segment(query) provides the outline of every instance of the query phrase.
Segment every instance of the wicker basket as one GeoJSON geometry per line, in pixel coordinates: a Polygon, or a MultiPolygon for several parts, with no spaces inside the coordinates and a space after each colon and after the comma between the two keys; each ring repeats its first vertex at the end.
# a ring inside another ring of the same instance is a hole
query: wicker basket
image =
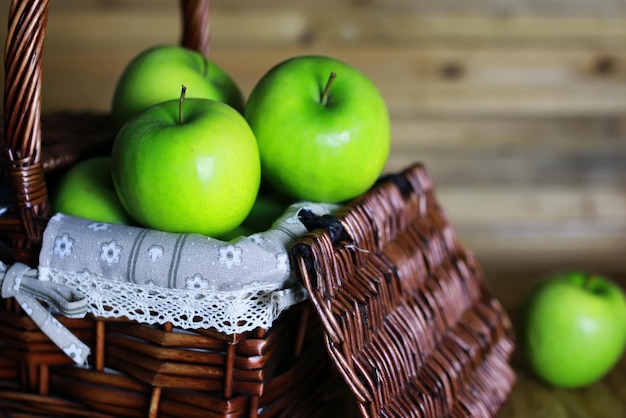
{"type": "MultiPolygon", "coordinates": [[[[88,368],[79,368],[50,341],[12,299],[3,300],[0,315],[0,410],[11,416],[151,417],[196,416],[210,417],[349,416],[350,410],[363,416],[493,416],[507,399],[516,378],[508,362],[513,348],[511,324],[499,303],[491,295],[473,255],[458,241],[454,230],[436,201],[430,177],[419,164],[384,179],[363,196],[349,203],[337,216],[311,220],[310,231],[292,248],[292,265],[308,291],[309,299],[284,312],[271,327],[229,336],[211,329],[176,331],[171,325],[151,326],[126,320],[88,317],[81,319],[58,319],[93,350],[88,368]]],[[[12,1],[6,55],[3,187],[11,209],[0,218],[0,259],[7,263],[23,262],[36,267],[43,229],[49,218],[46,185],[59,171],[88,156],[108,152],[114,135],[106,114],[40,114],[41,57],[48,5],[48,0],[12,1]]],[[[205,53],[208,49],[208,1],[180,1],[184,20],[182,44],[205,53]]]]}

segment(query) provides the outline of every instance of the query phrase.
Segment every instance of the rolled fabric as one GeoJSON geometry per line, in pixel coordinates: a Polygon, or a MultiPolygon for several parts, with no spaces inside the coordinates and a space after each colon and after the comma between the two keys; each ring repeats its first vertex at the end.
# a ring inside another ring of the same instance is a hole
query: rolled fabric
{"type": "Polygon", "coordinates": [[[137,227],[96,222],[59,213],[51,218],[44,232],[39,268],[39,279],[63,284],[87,295],[90,313],[103,317],[126,317],[145,323],[170,323],[185,328],[214,327],[220,332],[231,333],[252,330],[258,326],[269,327],[281,311],[306,298],[306,292],[292,275],[288,251],[294,242],[307,231],[297,215],[302,208],[321,216],[337,210],[337,205],[302,202],[291,205],[268,231],[237,238],[227,242],[198,234],[177,234],[137,227]]]}

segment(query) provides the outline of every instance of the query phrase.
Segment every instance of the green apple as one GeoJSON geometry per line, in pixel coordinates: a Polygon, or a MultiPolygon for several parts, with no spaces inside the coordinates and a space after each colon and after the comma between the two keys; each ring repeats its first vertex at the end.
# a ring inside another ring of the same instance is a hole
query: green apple
{"type": "Polygon", "coordinates": [[[131,117],[136,115],[151,105],[179,98],[181,84],[188,88],[190,98],[204,98],[225,102],[242,113],[244,107],[242,94],[238,87],[225,71],[198,52],[175,45],[160,45],[148,49],[138,55],[127,65],[117,83],[113,97],[111,112],[114,123],[118,128],[131,117]]]}
{"type": "Polygon", "coordinates": [[[567,272],[553,275],[539,282],[526,296],[521,313],[521,320],[518,328],[522,351],[532,372],[549,384],[557,387],[576,388],[586,386],[602,378],[620,360],[626,345],[626,297],[623,290],[608,278],[582,272],[567,272]]]}
{"type": "Polygon", "coordinates": [[[154,229],[172,232],[188,232],[220,237],[240,225],[253,206],[260,185],[260,160],[255,137],[242,115],[224,103],[206,99],[184,99],[184,88],[181,99],[165,102],[151,107],[128,121],[117,134],[112,149],[112,170],[114,185],[125,208],[140,224],[154,229]]]}
{"type": "Polygon", "coordinates": [[[256,136],[259,146],[263,175],[274,188],[295,199],[332,203],[345,201],[361,194],[371,187],[383,170],[389,154],[391,136],[389,114],[385,103],[377,87],[362,73],[355,68],[334,58],[321,56],[298,56],[279,63],[261,78],[250,94],[244,114],[256,136]]]}
{"type": "Polygon", "coordinates": [[[50,198],[51,209],[55,212],[62,212],[69,215],[90,219],[100,222],[123,224],[134,224],[132,219],[122,205],[115,191],[111,175],[111,160],[109,156],[103,156],[86,159],[77,163],[68,169],[51,189],[50,198]]]}
{"type": "Polygon", "coordinates": [[[245,227],[251,232],[262,232],[270,229],[276,220],[283,214],[290,204],[281,197],[273,193],[265,193],[263,194],[259,194],[250,212],[242,224],[245,227]]]}

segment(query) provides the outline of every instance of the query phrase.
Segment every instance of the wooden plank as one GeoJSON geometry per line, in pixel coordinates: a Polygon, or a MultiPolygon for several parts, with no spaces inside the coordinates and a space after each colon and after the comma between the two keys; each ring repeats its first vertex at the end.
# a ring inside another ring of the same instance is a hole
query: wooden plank
{"type": "MultiPolygon", "coordinates": [[[[473,71],[470,64],[467,75],[451,81],[440,74],[438,62],[446,62],[443,57],[452,52],[426,48],[389,49],[372,47],[365,49],[302,49],[298,48],[214,50],[212,57],[229,72],[247,95],[265,72],[280,61],[299,54],[321,53],[337,57],[359,68],[379,87],[394,119],[422,116],[486,117],[491,116],[559,117],[622,116],[626,111],[626,75],[620,70],[609,76],[593,76],[590,72],[579,69],[587,62],[592,62],[597,53],[593,50],[540,52],[535,49],[508,51],[499,49],[476,51],[483,61],[473,71]],[[544,70],[538,69],[537,52],[544,58],[544,70]],[[500,72],[502,77],[485,77],[482,73],[489,73],[500,72]],[[516,67],[503,66],[510,58],[516,63],[516,67]],[[554,68],[559,68],[562,78],[553,76],[554,68]],[[505,77],[508,70],[511,74],[505,77]]],[[[66,108],[78,109],[83,108],[107,109],[116,80],[126,64],[134,55],[150,44],[137,41],[133,46],[120,49],[105,47],[91,51],[71,50],[54,43],[48,44],[44,55],[44,85],[45,109],[66,108]],[[79,91],[86,91],[89,100],[69,97],[65,92],[72,85],[79,91]]],[[[626,54],[612,50],[616,60],[626,59],[626,54]]],[[[459,56],[468,55],[467,51],[459,50],[459,56]]]]}
{"type": "Polygon", "coordinates": [[[529,118],[496,120],[492,119],[478,119],[416,118],[416,120],[401,119],[393,125],[392,151],[387,166],[387,171],[396,171],[416,161],[425,162],[437,182],[444,185],[459,185],[471,187],[475,185],[511,186],[554,185],[592,187],[596,185],[609,185],[626,186],[626,132],[623,119],[537,119],[529,118]]]}
{"type": "Polygon", "coordinates": [[[439,199],[451,218],[458,224],[482,226],[493,223],[526,223],[536,222],[540,224],[548,222],[597,222],[601,221],[626,222],[626,188],[621,185],[612,185],[576,186],[555,184],[551,185],[505,185],[477,184],[470,187],[463,185],[449,185],[436,183],[439,199]]]}
{"type": "MultiPolygon", "coordinates": [[[[240,6],[215,3],[212,13],[211,26],[215,42],[230,47],[238,47],[315,44],[320,45],[382,45],[391,46],[426,45],[523,45],[536,44],[551,47],[557,45],[574,47],[585,45],[623,46],[626,42],[626,17],[624,13],[572,15],[565,10],[562,15],[545,16],[522,13],[499,13],[496,5],[492,12],[478,9],[463,14],[443,9],[435,14],[382,8],[374,6],[352,6],[348,4],[332,2],[327,5],[283,4],[250,7],[250,3],[240,6]]],[[[59,6],[56,2],[51,6],[49,16],[49,31],[64,28],[67,32],[81,35],[65,39],[71,43],[86,40],[95,44],[108,37],[143,38],[157,40],[163,37],[164,31],[177,30],[180,20],[176,1],[156,6],[133,2],[124,6],[102,2],[89,2],[82,6],[71,5],[59,6]],[[124,28],[120,32],[113,28],[124,28]]],[[[1,20],[6,21],[8,6],[0,9],[1,20]]]]}
{"type": "Polygon", "coordinates": [[[600,88],[604,85],[612,85],[626,81],[626,68],[618,64],[626,59],[626,53],[623,48],[597,47],[583,47],[568,49],[546,49],[540,45],[521,48],[508,48],[485,46],[471,48],[431,47],[427,46],[385,47],[374,45],[349,47],[335,46],[311,46],[275,48],[227,48],[216,42],[214,48],[215,58],[227,63],[244,78],[255,77],[263,73],[282,60],[300,54],[321,54],[334,56],[358,68],[380,84],[409,88],[413,85],[428,86],[441,84],[450,88],[465,86],[487,87],[492,86],[521,86],[530,85],[547,88],[584,83],[600,88]]]}
{"type": "Polygon", "coordinates": [[[468,116],[482,117],[500,115],[504,116],[549,117],[620,116],[626,109],[626,83],[600,85],[591,83],[580,83],[562,86],[509,85],[503,86],[451,85],[438,84],[420,85],[405,83],[397,83],[392,81],[378,80],[377,84],[387,101],[390,112],[395,115],[424,114],[434,116],[438,115],[451,117],[468,116]]]}
{"type": "Polygon", "coordinates": [[[499,155],[511,154],[526,150],[533,149],[556,153],[561,151],[582,152],[589,150],[601,150],[620,151],[626,147],[626,118],[595,117],[551,118],[542,117],[534,118],[514,118],[496,117],[492,118],[460,117],[455,118],[414,116],[405,118],[395,117],[392,128],[393,136],[392,145],[400,152],[418,154],[424,152],[458,152],[462,155],[473,152],[481,152],[499,155]]]}
{"type": "MultiPolygon", "coordinates": [[[[345,13],[366,9],[375,10],[381,13],[392,14],[405,13],[419,15],[465,15],[469,14],[506,16],[517,15],[554,17],[559,16],[575,17],[580,16],[595,17],[620,16],[625,14],[622,0],[596,0],[592,2],[585,0],[553,0],[547,1],[525,0],[517,0],[513,2],[505,2],[493,0],[474,0],[470,2],[463,0],[416,1],[412,0],[361,0],[353,1],[319,0],[312,2],[308,0],[259,0],[252,2],[245,0],[229,0],[220,2],[212,2],[212,7],[215,12],[232,11],[283,10],[287,8],[293,8],[309,13],[313,11],[328,10],[345,13]]],[[[96,10],[108,9],[129,10],[153,10],[157,9],[172,10],[177,6],[177,0],[64,0],[60,2],[54,2],[55,9],[74,9],[78,8],[96,10]]]]}
{"type": "MultiPolygon", "coordinates": [[[[591,2],[587,0],[551,0],[547,1],[527,0],[504,1],[490,0],[474,0],[470,1],[460,0],[419,1],[409,0],[371,0],[366,3],[369,7],[386,12],[403,13],[411,13],[421,15],[436,15],[447,14],[451,15],[470,14],[477,14],[507,16],[515,15],[538,16],[546,16],[550,17],[559,16],[592,16],[603,17],[621,15],[625,13],[623,0],[595,0],[591,2]]],[[[230,0],[232,2],[241,3],[246,0],[230,0]]]]}
{"type": "Polygon", "coordinates": [[[609,224],[592,225],[562,224],[557,226],[541,225],[527,225],[516,228],[511,226],[507,228],[490,225],[486,225],[480,228],[470,228],[463,225],[458,225],[456,230],[462,242],[466,245],[480,258],[494,266],[506,263],[513,269],[529,263],[544,264],[551,260],[570,264],[570,268],[575,268],[577,263],[592,263],[597,266],[603,263],[610,263],[614,268],[620,265],[623,272],[623,261],[624,253],[623,249],[626,245],[626,226],[622,224],[609,224]]]}
{"type": "MultiPolygon", "coordinates": [[[[106,8],[96,11],[82,8],[57,10],[51,7],[46,34],[46,40],[70,49],[88,50],[90,48],[126,48],[129,43],[147,42],[156,43],[176,43],[179,38],[181,20],[177,9],[124,9],[106,8]]],[[[242,44],[247,46],[278,45],[299,42],[306,30],[306,20],[301,13],[278,12],[261,12],[254,14],[236,14],[212,15],[211,26],[212,39],[217,43],[228,45],[242,44]]]]}
{"type": "Polygon", "coordinates": [[[545,45],[564,44],[568,45],[625,43],[626,37],[626,28],[620,17],[594,18],[585,17],[567,18],[550,18],[520,15],[488,16],[481,15],[469,16],[452,16],[445,14],[425,17],[409,14],[387,15],[370,10],[347,15],[324,13],[311,17],[311,38],[317,42],[376,43],[384,43],[390,45],[404,45],[416,43],[433,43],[476,44],[483,42],[498,44],[520,45],[539,42],[545,45]]]}
{"type": "Polygon", "coordinates": [[[409,152],[393,148],[385,171],[395,172],[417,161],[425,163],[431,172],[435,181],[442,186],[475,187],[486,185],[497,187],[532,187],[536,186],[581,187],[613,186],[626,188],[626,150],[620,153],[604,152],[592,150],[580,153],[569,153],[565,152],[545,154],[539,149],[512,155],[485,154],[459,151],[445,153],[421,152],[417,151],[409,152]]]}

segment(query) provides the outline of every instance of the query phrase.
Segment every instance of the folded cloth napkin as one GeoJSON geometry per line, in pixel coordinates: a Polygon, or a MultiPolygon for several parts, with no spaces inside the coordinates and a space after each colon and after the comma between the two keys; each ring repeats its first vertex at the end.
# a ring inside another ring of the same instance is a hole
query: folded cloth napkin
{"type": "Polygon", "coordinates": [[[304,289],[292,276],[288,253],[290,246],[307,231],[297,215],[301,209],[307,209],[320,216],[331,212],[337,206],[307,202],[291,205],[269,230],[225,242],[199,234],[179,234],[122,225],[101,223],[60,214],[53,216],[44,232],[39,268],[40,279],[64,284],[83,292],[89,299],[90,311],[97,316],[110,317],[124,316],[146,323],[160,323],[169,322],[185,328],[213,327],[224,333],[242,332],[261,326],[268,327],[280,311],[306,298],[304,289]]]}
{"type": "Polygon", "coordinates": [[[198,234],[177,234],[142,228],[96,222],[80,218],[59,214],[52,217],[44,233],[39,266],[43,281],[56,271],[87,273],[108,279],[164,288],[195,290],[200,289],[224,292],[248,289],[260,286],[266,289],[275,289],[283,287],[290,277],[288,252],[291,244],[307,230],[296,214],[303,208],[310,209],[314,214],[323,215],[328,213],[336,206],[326,204],[300,203],[290,206],[269,230],[226,242],[198,234]]]}
{"type": "MultiPolygon", "coordinates": [[[[170,323],[179,328],[213,328],[227,334],[241,333],[260,327],[268,328],[282,311],[306,298],[306,291],[293,275],[289,258],[289,249],[307,230],[297,215],[303,208],[321,217],[338,209],[337,205],[302,202],[291,205],[269,230],[225,242],[200,234],[177,234],[130,226],[96,222],[59,213],[51,218],[44,232],[37,278],[43,289],[30,296],[42,300],[47,288],[55,289],[51,295],[71,294],[72,302],[82,308],[71,312],[73,316],[81,316],[88,312],[98,317],[125,317],[145,324],[170,323]]],[[[10,289],[18,289],[21,279],[33,274],[16,266],[14,274],[4,269],[17,285],[5,285],[5,297],[14,296],[10,289]]],[[[79,344],[84,354],[74,359],[78,364],[84,361],[86,348],[76,339],[70,341],[59,336],[57,345],[65,347],[79,344]]],[[[50,322],[48,317],[37,321],[44,332],[53,331],[44,329],[50,322]]]]}

